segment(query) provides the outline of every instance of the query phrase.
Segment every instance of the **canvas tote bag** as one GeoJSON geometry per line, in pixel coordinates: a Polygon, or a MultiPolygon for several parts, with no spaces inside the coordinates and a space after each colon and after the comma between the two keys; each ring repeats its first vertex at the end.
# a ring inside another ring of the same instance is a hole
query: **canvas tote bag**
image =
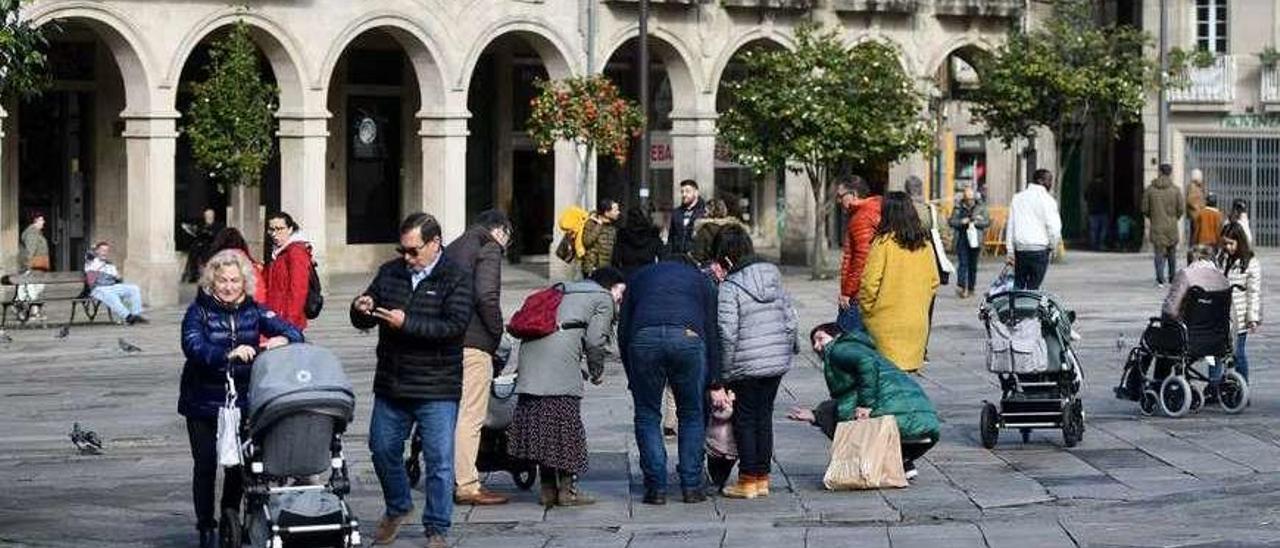
{"type": "Polygon", "coordinates": [[[869,419],[845,421],[838,424],[832,444],[831,460],[823,479],[824,486],[829,490],[857,490],[908,486],[901,457],[900,436],[895,418],[891,416],[883,416],[869,419]]]}
{"type": "Polygon", "coordinates": [[[237,394],[234,383],[229,370],[226,376],[226,399],[224,405],[219,411],[218,418],[217,441],[218,461],[221,466],[227,467],[238,466],[242,464],[240,449],[240,441],[239,428],[241,415],[237,403],[237,394]]]}

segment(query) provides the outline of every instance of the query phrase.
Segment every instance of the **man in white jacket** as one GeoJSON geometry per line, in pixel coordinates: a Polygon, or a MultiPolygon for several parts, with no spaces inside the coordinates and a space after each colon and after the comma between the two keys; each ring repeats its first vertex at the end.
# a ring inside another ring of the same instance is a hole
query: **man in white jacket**
{"type": "Polygon", "coordinates": [[[1034,173],[1032,184],[1014,196],[1010,206],[1006,228],[1005,240],[1009,263],[1014,266],[1014,284],[1016,289],[1038,290],[1045,276],[1051,256],[1061,240],[1061,221],[1057,202],[1050,192],[1053,182],[1053,174],[1045,169],[1039,169],[1034,173]]]}

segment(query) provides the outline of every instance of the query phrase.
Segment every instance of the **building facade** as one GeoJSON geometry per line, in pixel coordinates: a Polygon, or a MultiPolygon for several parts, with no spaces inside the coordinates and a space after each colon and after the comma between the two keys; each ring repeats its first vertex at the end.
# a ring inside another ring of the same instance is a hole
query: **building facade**
{"type": "MultiPolygon", "coordinates": [[[[1186,52],[1207,51],[1206,63],[1188,63],[1181,85],[1169,91],[1168,156],[1180,183],[1185,185],[1194,169],[1202,170],[1209,191],[1219,195],[1220,206],[1225,212],[1235,198],[1248,200],[1255,245],[1280,246],[1280,67],[1273,52],[1280,43],[1280,0],[1172,0],[1167,2],[1169,46],[1186,52]]],[[[1153,98],[1144,118],[1146,148],[1144,152],[1145,180],[1153,179],[1159,161],[1158,102],[1153,98]]],[[[1144,27],[1154,35],[1159,32],[1160,4],[1146,1],[1142,6],[1144,27]]]]}
{"type": "MultiPolygon", "coordinates": [[[[638,3],[634,0],[317,0],[306,3],[254,2],[246,12],[215,1],[37,0],[24,6],[23,17],[51,29],[50,65],[57,84],[38,100],[5,104],[0,112],[0,271],[14,267],[19,233],[33,211],[46,212],[57,269],[76,269],[90,241],[113,241],[126,276],[140,284],[152,306],[176,302],[183,243],[178,225],[211,206],[260,247],[264,211],[283,209],[299,220],[325,272],[364,272],[393,254],[396,221],[409,211],[426,210],[440,218],[447,239],[461,233],[472,214],[494,206],[509,211],[518,227],[517,254],[545,255],[553,240],[555,215],[571,204],[621,195],[640,175],[602,158],[580,175],[577,150],[563,143],[549,154],[538,154],[522,131],[536,79],[605,72],[634,97],[638,3]],[[257,188],[219,190],[195,167],[182,127],[191,84],[203,78],[210,44],[237,20],[248,24],[263,59],[263,74],[279,87],[277,155],[257,188]]],[[[930,96],[930,113],[940,121],[938,158],[914,157],[891,169],[892,185],[911,172],[927,178],[936,196],[948,195],[955,178],[981,180],[993,202],[1006,201],[1014,189],[1015,155],[985,139],[968,118],[961,90],[973,80],[966,53],[991,49],[1027,17],[1024,0],[655,1],[650,27],[653,141],[649,179],[658,211],[670,210],[679,180],[699,180],[705,197],[723,196],[765,244],[807,251],[815,209],[806,182],[789,172],[760,177],[733,163],[731,154],[717,142],[718,93],[744,47],[790,47],[796,24],[812,19],[837,28],[848,44],[874,39],[894,45],[903,66],[930,96]]]]}

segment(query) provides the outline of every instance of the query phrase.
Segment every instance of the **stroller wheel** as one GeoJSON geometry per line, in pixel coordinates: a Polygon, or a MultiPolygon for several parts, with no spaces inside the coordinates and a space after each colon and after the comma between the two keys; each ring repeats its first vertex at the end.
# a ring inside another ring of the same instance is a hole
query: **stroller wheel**
{"type": "Polygon", "coordinates": [[[1247,382],[1236,370],[1229,370],[1223,379],[1219,387],[1219,403],[1226,412],[1233,414],[1242,412],[1247,405],[1249,396],[1249,390],[1247,382]]]}
{"type": "Polygon", "coordinates": [[[1148,389],[1143,392],[1143,393],[1139,401],[1141,411],[1144,416],[1153,416],[1159,404],[1158,403],[1159,397],[1155,391],[1148,389]]]}
{"type": "Polygon", "coordinates": [[[537,471],[535,467],[531,466],[514,468],[510,471],[514,483],[522,490],[527,491],[531,489],[537,479],[537,471]]]}
{"type": "Polygon", "coordinates": [[[999,417],[999,413],[995,405],[988,402],[984,402],[980,422],[980,430],[981,442],[983,446],[988,449],[994,448],[998,441],[999,431],[998,425],[999,417]]]}
{"type": "Polygon", "coordinates": [[[1183,416],[1191,406],[1192,394],[1192,389],[1186,378],[1180,375],[1170,374],[1161,384],[1159,402],[1161,410],[1165,415],[1174,418],[1183,416]]]}

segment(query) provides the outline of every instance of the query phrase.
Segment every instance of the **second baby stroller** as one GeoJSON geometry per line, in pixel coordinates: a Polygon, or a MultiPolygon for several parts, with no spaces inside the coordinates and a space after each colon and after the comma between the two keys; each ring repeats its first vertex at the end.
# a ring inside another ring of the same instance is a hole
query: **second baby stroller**
{"type": "Polygon", "coordinates": [[[1083,439],[1085,429],[1083,407],[1079,394],[1083,381],[1083,372],[1072,346],[1074,312],[1068,310],[1049,293],[1001,288],[989,292],[979,314],[986,327],[988,369],[999,377],[1002,395],[998,404],[983,401],[980,425],[981,441],[984,447],[991,448],[997,444],[1000,429],[1019,429],[1025,444],[1033,429],[1061,429],[1065,446],[1072,447],[1083,439]]]}
{"type": "MultiPolygon", "coordinates": [[[[361,545],[358,521],[344,499],[351,489],[341,436],[354,415],[355,399],[351,384],[336,356],[331,351],[311,344],[293,344],[262,353],[253,364],[250,383],[248,415],[242,435],[242,454],[245,489],[242,524],[248,540],[254,548],[282,548],[286,546],[319,546],[348,547],[361,545]]],[[[241,533],[224,538],[224,546],[240,546],[241,533]]]]}
{"type": "Polygon", "coordinates": [[[1207,291],[1200,287],[1191,287],[1183,302],[1182,319],[1151,318],[1138,346],[1132,349],[1125,366],[1120,385],[1115,388],[1117,398],[1137,401],[1143,414],[1152,416],[1157,410],[1167,416],[1179,417],[1190,411],[1198,411],[1206,401],[1206,386],[1210,398],[1216,398],[1220,406],[1229,413],[1239,413],[1248,405],[1249,386],[1242,375],[1234,369],[1233,330],[1230,313],[1233,288],[1217,291],[1207,291]],[[1216,366],[1225,368],[1225,373],[1220,380],[1211,379],[1207,371],[1196,366],[1203,363],[1210,368],[1216,366]]]}
{"type": "MultiPolygon", "coordinates": [[[[491,385],[488,410],[481,432],[476,464],[478,472],[489,472],[504,471],[510,474],[515,484],[522,490],[530,490],[538,478],[535,464],[511,457],[507,451],[507,428],[511,423],[518,396],[515,393],[516,374],[509,374],[495,377],[491,385]]],[[[404,461],[410,484],[416,486],[421,476],[421,462],[422,439],[416,423],[410,436],[410,452],[404,461]]]]}

